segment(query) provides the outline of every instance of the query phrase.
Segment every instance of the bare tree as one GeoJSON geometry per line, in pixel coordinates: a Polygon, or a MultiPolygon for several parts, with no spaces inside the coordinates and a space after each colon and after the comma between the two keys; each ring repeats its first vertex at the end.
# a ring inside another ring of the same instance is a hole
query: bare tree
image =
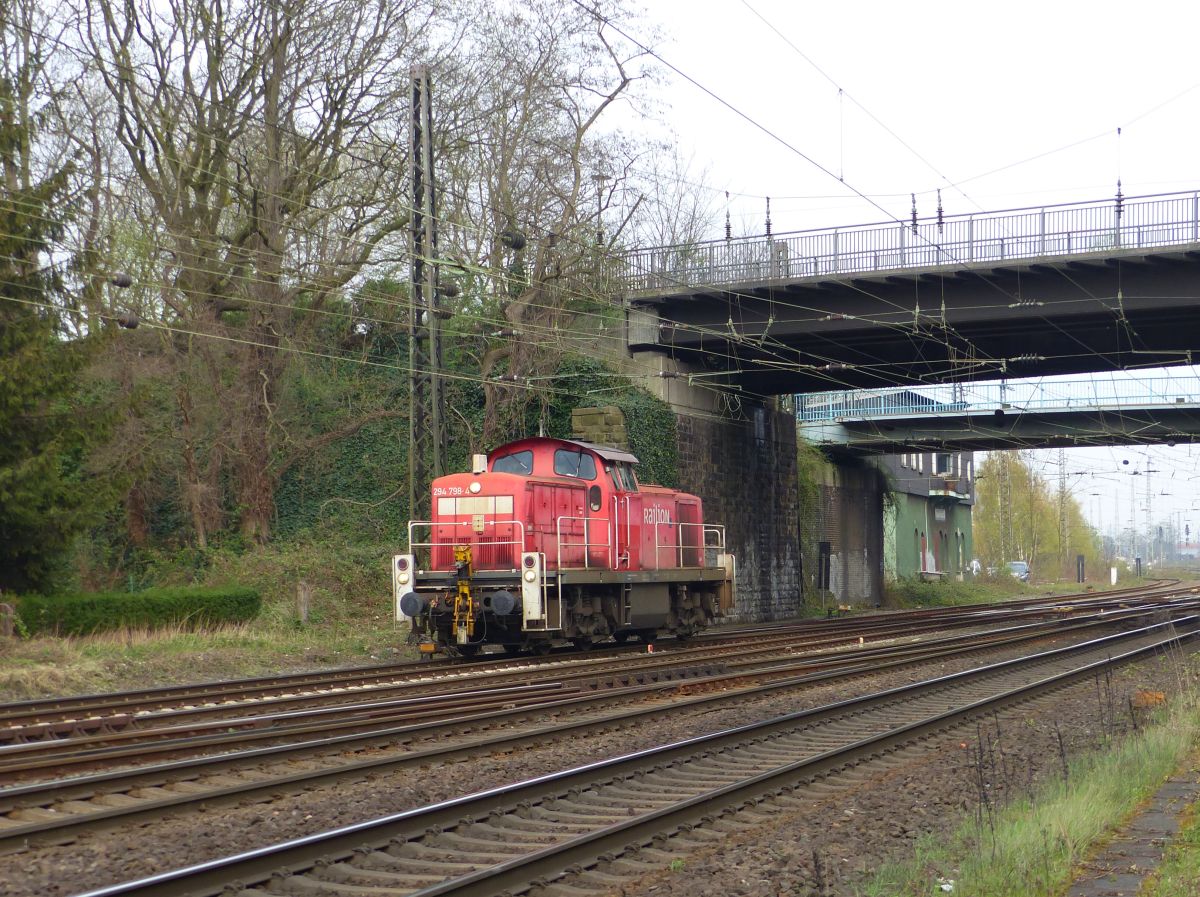
{"type": "Polygon", "coordinates": [[[116,135],[151,216],[142,229],[160,242],[153,256],[162,285],[159,296],[165,323],[178,333],[218,338],[173,340],[180,357],[178,406],[185,423],[183,443],[194,525],[203,542],[202,478],[215,482],[228,472],[242,534],[259,542],[268,538],[277,476],[291,449],[287,422],[278,417],[279,385],[289,359],[285,349],[305,346],[319,313],[372,264],[407,218],[394,184],[404,156],[403,100],[408,64],[424,49],[431,12],[425,3],[356,0],[330,5],[311,0],[169,0],[92,0],[77,10],[99,77],[115,105],[116,135]],[[196,422],[197,388],[217,411],[206,473],[186,430],[196,422]]]}
{"type": "Polygon", "coordinates": [[[486,401],[483,442],[490,445],[519,428],[523,409],[537,395],[523,386],[555,370],[565,347],[586,348],[585,337],[569,338],[583,312],[599,313],[612,308],[602,276],[605,259],[623,222],[615,211],[616,184],[624,180],[633,154],[618,133],[603,125],[618,102],[635,99],[637,85],[649,76],[642,51],[626,48],[602,17],[572,4],[538,0],[500,8],[488,3],[469,3],[471,24],[455,54],[444,66],[440,124],[444,142],[446,242],[450,252],[484,275],[466,301],[477,303],[470,309],[483,320],[478,351],[486,401]]]}
{"type": "Polygon", "coordinates": [[[692,160],[685,158],[675,143],[665,141],[656,144],[638,160],[634,174],[626,189],[635,195],[632,200],[626,199],[627,204],[637,203],[637,212],[632,218],[628,242],[637,247],[675,245],[689,245],[716,238],[722,224],[716,211],[719,191],[710,184],[707,170],[695,170],[692,160]]]}

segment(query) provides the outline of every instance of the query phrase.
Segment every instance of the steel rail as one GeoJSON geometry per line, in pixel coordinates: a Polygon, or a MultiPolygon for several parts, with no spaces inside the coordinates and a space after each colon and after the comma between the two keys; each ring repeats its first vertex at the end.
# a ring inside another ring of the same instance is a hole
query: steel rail
{"type": "MultiPolygon", "coordinates": [[[[202,727],[190,726],[146,732],[120,732],[73,739],[0,746],[0,776],[8,777],[41,769],[61,770],[71,766],[83,766],[143,759],[155,755],[175,755],[216,750],[251,741],[276,740],[335,730],[369,732],[401,722],[417,722],[422,718],[421,703],[383,701],[350,707],[342,706],[304,713],[225,720],[202,727]]],[[[778,648],[758,647],[735,657],[699,665],[682,665],[682,661],[665,661],[652,668],[629,671],[607,680],[596,679],[586,669],[569,678],[552,681],[553,688],[566,688],[570,684],[595,692],[636,684],[665,681],[676,685],[704,676],[759,667],[780,656],[778,648]]],[[[802,659],[813,667],[869,662],[874,655],[887,656],[897,648],[864,646],[853,651],[831,649],[803,654],[802,659]]],[[[1179,612],[1193,605],[1190,600],[1166,605],[1151,605],[1125,612],[1179,612]]],[[[494,692],[500,696],[491,702],[516,704],[539,704],[536,695],[523,701],[516,690],[494,692]]],[[[427,718],[445,718],[455,702],[430,702],[427,718]]],[[[469,693],[482,702],[487,700],[488,689],[469,693]]],[[[906,626],[906,633],[920,632],[920,627],[906,626]]],[[[1114,612],[1108,610],[1106,620],[1115,619],[1114,612]]],[[[918,646],[917,652],[929,650],[918,646]]]]}
{"type": "Polygon", "coordinates": [[[1075,620],[1050,632],[1047,624],[1026,624],[1002,634],[959,637],[897,648],[883,663],[855,657],[853,666],[842,663],[821,672],[791,675],[806,664],[795,660],[791,666],[708,677],[685,687],[689,690],[719,689],[715,692],[689,698],[663,686],[641,686],[609,696],[561,700],[543,709],[560,713],[618,699],[624,708],[616,713],[476,739],[414,751],[395,757],[385,757],[202,790],[198,775],[219,773],[262,758],[293,754],[304,746],[292,745],[195,761],[178,762],[131,773],[111,773],[0,791],[0,812],[20,814],[30,807],[37,820],[0,829],[0,854],[50,839],[54,840],[129,822],[155,820],[166,812],[198,803],[210,807],[270,794],[292,793],[347,777],[356,779],[367,773],[398,770],[427,763],[479,757],[482,752],[511,751],[517,747],[630,724],[643,717],[686,711],[705,704],[733,702],[826,681],[1023,644],[1054,634],[1062,635],[1129,621],[1145,613],[1131,612],[1087,621],[1075,620]],[[45,807],[134,790],[167,788],[173,772],[197,790],[121,806],[79,812],[75,815],[51,814],[45,807]],[[669,698],[673,703],[629,708],[628,698],[669,698]],[[734,687],[738,681],[786,673],[788,677],[741,688],[734,687]]]}
{"type": "MultiPolygon", "coordinates": [[[[726,637],[727,644],[672,650],[656,659],[637,655],[621,658],[572,657],[569,661],[515,662],[448,667],[433,673],[427,664],[420,676],[409,680],[381,679],[371,672],[372,684],[352,687],[334,684],[309,692],[281,694],[255,689],[219,700],[215,693],[201,703],[196,695],[188,695],[191,706],[136,710],[138,693],[117,694],[111,703],[65,708],[59,701],[44,709],[36,701],[0,706],[0,751],[10,744],[89,737],[108,742],[125,729],[149,729],[165,719],[224,719],[252,708],[345,706],[365,696],[451,689],[473,678],[487,678],[492,686],[500,679],[521,682],[528,676],[562,668],[617,666],[634,663],[646,668],[684,663],[689,656],[711,659],[712,651],[744,651],[743,640],[753,635],[726,637]],[[102,715],[106,710],[120,712],[109,716],[102,715]]],[[[758,644],[765,649],[780,642],[807,636],[813,643],[847,641],[870,637],[883,638],[901,627],[910,632],[972,625],[1001,613],[1008,618],[1038,616],[1052,606],[1069,606],[1079,609],[1104,605],[1131,594],[1123,590],[1096,596],[1038,599],[1000,604],[910,612],[904,615],[883,614],[830,621],[807,622],[775,630],[758,644]]],[[[1141,592],[1142,600],[1152,600],[1154,595],[1175,590],[1172,586],[1141,592]]],[[[156,697],[152,703],[160,705],[165,699],[156,697]]],[[[345,670],[336,672],[341,682],[345,670]]]]}
{"type": "MultiPolygon", "coordinates": [[[[1194,615],[1178,622],[1188,629],[1180,634],[1171,623],[1163,623],[882,692],[595,763],[557,773],[173,871],[88,892],[84,897],[217,895],[233,882],[245,887],[311,870],[316,863],[336,863],[360,853],[429,836],[436,841],[447,830],[462,826],[468,835],[452,839],[455,846],[469,841],[469,826],[492,817],[553,799],[569,800],[611,783],[625,783],[647,771],[756,744],[802,725],[824,724],[833,719],[865,719],[869,713],[916,705],[919,698],[962,686],[968,693],[966,702],[898,726],[883,718],[884,731],[719,787],[701,791],[661,809],[638,812],[627,820],[578,834],[566,842],[423,887],[413,887],[406,893],[427,897],[444,894],[489,895],[528,884],[533,877],[577,863],[593,863],[600,852],[675,828],[681,819],[714,812],[802,779],[829,772],[866,753],[876,755],[925,735],[951,727],[985,710],[1061,687],[1102,669],[1139,659],[1194,637],[1200,620],[1194,615]],[[1080,655],[1102,655],[1017,686],[1005,686],[1004,676],[1018,670],[1034,671],[1080,655]],[[971,687],[990,678],[998,680],[1002,690],[981,698],[973,695],[971,687]],[[1114,654],[1114,649],[1140,640],[1148,643],[1114,654]]],[[[324,883],[336,894],[338,885],[305,877],[297,884],[311,894],[324,883]]]]}
{"type": "MultiPolygon", "coordinates": [[[[468,678],[589,662],[604,663],[612,661],[573,654],[565,660],[560,656],[511,660],[476,660],[468,664],[444,663],[414,663],[377,667],[355,668],[186,686],[165,686],[144,690],[0,704],[0,743],[37,737],[58,737],[73,731],[101,731],[139,724],[157,717],[155,711],[218,715],[284,698],[298,704],[353,700],[355,691],[378,691],[390,685],[412,688],[413,681],[429,682],[440,680],[455,683],[468,678]]],[[[964,607],[936,608],[907,612],[904,619],[926,625],[941,619],[949,624],[966,625],[975,618],[1017,613],[1036,614],[1038,608],[1067,602],[1078,608],[1134,596],[1152,597],[1173,591],[1174,582],[1078,596],[1048,596],[964,607]]],[[[807,634],[813,637],[866,636],[896,628],[897,614],[875,614],[844,618],[803,621],[705,634],[692,641],[706,646],[739,645],[743,639],[762,632],[769,638],[788,638],[807,634]]]]}

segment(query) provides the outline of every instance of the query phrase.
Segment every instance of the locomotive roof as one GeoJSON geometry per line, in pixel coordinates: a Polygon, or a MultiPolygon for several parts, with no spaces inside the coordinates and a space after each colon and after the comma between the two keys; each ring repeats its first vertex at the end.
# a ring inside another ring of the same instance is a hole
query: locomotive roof
{"type": "Polygon", "coordinates": [[[622,449],[575,440],[546,437],[529,437],[519,440],[494,449],[488,456],[492,456],[519,444],[538,442],[552,442],[581,447],[595,453],[605,460],[619,462],[639,463],[637,458],[631,453],[622,449]]]}

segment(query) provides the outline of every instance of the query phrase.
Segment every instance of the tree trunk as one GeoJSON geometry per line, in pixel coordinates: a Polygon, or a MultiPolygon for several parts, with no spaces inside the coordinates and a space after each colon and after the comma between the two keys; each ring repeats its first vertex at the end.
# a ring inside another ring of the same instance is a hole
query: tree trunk
{"type": "Polygon", "coordinates": [[[190,391],[185,382],[177,391],[177,399],[181,413],[182,451],[185,479],[183,491],[191,519],[197,548],[203,550],[207,548],[207,531],[203,503],[203,485],[200,478],[194,442],[192,415],[193,409],[190,391]]]}
{"type": "MultiPolygon", "coordinates": [[[[236,419],[238,459],[235,466],[237,495],[240,512],[239,528],[242,536],[261,545],[270,539],[276,479],[271,470],[273,456],[271,435],[277,376],[273,348],[269,344],[263,347],[248,347],[246,361],[241,372],[245,403],[236,419]]],[[[261,340],[267,338],[263,328],[254,328],[261,340]]]]}
{"type": "Polygon", "coordinates": [[[149,526],[145,495],[140,483],[135,483],[126,493],[124,501],[127,533],[130,544],[136,548],[144,548],[149,542],[149,526]]]}

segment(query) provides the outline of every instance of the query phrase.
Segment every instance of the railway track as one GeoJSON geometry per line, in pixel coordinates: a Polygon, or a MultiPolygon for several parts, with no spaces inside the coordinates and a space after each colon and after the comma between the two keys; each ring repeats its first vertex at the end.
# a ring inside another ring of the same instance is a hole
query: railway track
{"type": "MultiPolygon", "coordinates": [[[[198,804],[210,807],[296,792],[344,779],[499,752],[636,725],[640,719],[695,710],[700,706],[742,702],[769,693],[921,663],[1014,649],[1051,636],[1081,638],[1114,626],[1132,626],[1164,612],[1154,607],[1019,625],[983,634],[960,635],[814,656],[766,659],[680,682],[620,686],[608,692],[549,691],[525,705],[479,706],[450,720],[426,720],[363,736],[335,736],[211,757],[0,790],[0,853],[22,848],[33,842],[61,840],[104,827],[148,820],[198,804]],[[299,759],[310,768],[280,768],[299,759]],[[368,752],[368,759],[348,757],[346,752],[368,752]],[[377,756],[383,745],[391,752],[377,756]]],[[[63,759],[33,755],[33,763],[62,771],[63,759]]],[[[1171,604],[1174,613],[1196,613],[1198,601],[1171,604]]],[[[95,762],[86,752],[75,761],[95,762]]]]}
{"type": "Polygon", "coordinates": [[[148,878],[89,892],[88,897],[240,894],[338,896],[354,894],[491,895],[502,893],[574,894],[614,886],[651,866],[661,868],[663,852],[673,843],[692,845],[731,836],[764,802],[803,800],[809,788],[834,786],[872,764],[880,764],[998,709],[1048,694],[1122,664],[1150,657],[1195,637],[1200,620],[1194,614],[1171,623],[1159,623],[1077,644],[619,757],[148,878]]]}
{"type": "MultiPolygon", "coordinates": [[[[772,665],[829,669],[870,663],[902,650],[918,656],[932,649],[921,645],[815,649],[810,642],[787,639],[755,640],[752,647],[737,646],[715,654],[708,648],[687,649],[662,655],[627,657],[623,663],[580,661],[567,665],[488,673],[486,686],[475,685],[475,679],[460,682],[457,692],[443,681],[430,693],[425,682],[413,683],[411,692],[351,704],[319,705],[297,710],[271,703],[257,704],[242,716],[202,720],[184,711],[156,725],[93,730],[71,737],[31,740],[0,746],[0,784],[26,780],[39,769],[59,775],[70,769],[96,769],[144,761],[153,757],[176,757],[233,750],[247,744],[265,744],[323,733],[369,733],[423,721],[460,719],[464,714],[502,708],[535,707],[579,693],[601,693],[634,686],[684,682],[707,676],[753,672],[772,665]]],[[[1128,614],[1183,612],[1192,602],[1185,601],[1098,612],[1092,619],[1104,625],[1128,614]]],[[[1056,613],[1045,631],[1052,631],[1064,616],[1056,613]]],[[[968,644],[981,645],[989,637],[984,633],[979,640],[967,635],[968,644]]],[[[910,640],[919,626],[904,627],[910,640]]]]}
{"type": "MultiPolygon", "coordinates": [[[[260,728],[264,715],[336,706],[353,713],[351,705],[387,698],[397,700],[458,690],[473,680],[485,681],[488,688],[522,685],[560,668],[584,668],[598,679],[611,672],[618,675],[630,665],[629,648],[602,657],[534,658],[454,664],[414,663],[181,687],[166,687],[142,691],[0,705],[0,751],[7,746],[71,739],[91,739],[97,743],[115,743],[123,732],[139,730],[178,733],[181,726],[190,726],[193,734],[223,728],[260,728]]],[[[885,614],[826,621],[805,621],[788,626],[712,635],[696,647],[673,648],[656,657],[636,660],[642,671],[665,677],[669,670],[751,650],[806,650],[864,641],[876,641],[940,629],[992,626],[1000,617],[1006,621],[1035,618],[1065,607],[1078,614],[1127,601],[1153,602],[1180,591],[1175,584],[1169,583],[1138,592],[1122,591],[1082,597],[1038,599],[966,608],[940,608],[897,615],[885,614]]]]}

